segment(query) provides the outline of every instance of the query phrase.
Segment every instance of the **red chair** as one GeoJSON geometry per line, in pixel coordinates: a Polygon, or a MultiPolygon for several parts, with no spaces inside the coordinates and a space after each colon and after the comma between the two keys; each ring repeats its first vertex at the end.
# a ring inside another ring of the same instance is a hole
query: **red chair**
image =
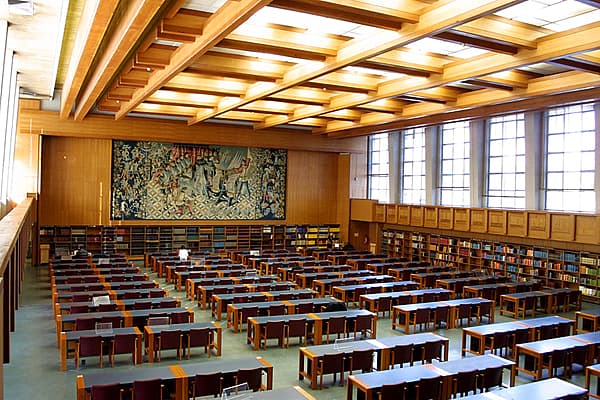
{"type": "Polygon", "coordinates": [[[131,354],[132,358],[132,363],[136,364],[137,337],[137,335],[133,333],[129,333],[127,334],[115,334],[111,349],[110,350],[109,357],[112,367],[114,367],[114,363],[115,355],[122,354],[131,354]]]}
{"type": "Polygon", "coordinates": [[[269,306],[268,311],[268,315],[271,316],[284,315],[286,310],[286,306],[283,304],[273,304],[269,306]]]}
{"type": "Polygon", "coordinates": [[[98,311],[100,312],[117,311],[118,309],[118,308],[117,304],[113,303],[108,303],[104,304],[99,304],[98,307],[98,311]]]}
{"type": "Polygon", "coordinates": [[[191,347],[204,347],[205,353],[207,353],[210,359],[211,353],[210,349],[212,342],[212,331],[207,327],[205,328],[191,328],[187,336],[187,358],[190,359],[191,355],[191,347]]]}
{"type": "Polygon", "coordinates": [[[90,310],[88,305],[86,304],[82,304],[84,305],[72,305],[69,310],[71,315],[72,314],[87,313],[90,311],[90,310]]]}
{"type": "Polygon", "coordinates": [[[113,384],[97,385],[92,385],[90,390],[91,394],[91,400],[111,400],[122,399],[123,390],[121,388],[120,383],[111,383],[113,384]]]}
{"type": "Polygon", "coordinates": [[[156,379],[144,380],[137,380],[133,382],[132,389],[132,400],[163,400],[163,389],[162,380],[159,378],[156,379]]]}
{"type": "Polygon", "coordinates": [[[361,373],[371,372],[373,369],[374,351],[371,349],[367,349],[363,350],[354,350],[350,357],[350,367],[349,372],[352,373],[353,371],[360,370],[363,372],[361,373]]]}
{"type": "Polygon", "coordinates": [[[80,360],[83,357],[99,356],[99,362],[101,369],[103,365],[103,343],[101,335],[94,335],[92,336],[81,336],[76,344],[75,351],[75,366],[77,370],[79,368],[80,360]]]}
{"type": "Polygon", "coordinates": [[[144,300],[142,301],[137,301],[133,304],[132,308],[135,310],[151,309],[152,307],[152,301],[148,300],[144,300]]]}
{"type": "Polygon", "coordinates": [[[211,395],[215,397],[221,395],[222,387],[222,374],[219,370],[218,372],[209,373],[205,374],[197,374],[194,379],[191,389],[191,398],[195,399],[196,397],[207,396],[211,395]]]}
{"type": "Polygon", "coordinates": [[[406,396],[407,387],[405,382],[400,382],[398,383],[388,384],[384,384],[381,386],[381,390],[379,394],[379,400],[405,400],[406,396]]]}
{"type": "Polygon", "coordinates": [[[243,383],[247,383],[249,388],[255,392],[260,390],[262,385],[262,370],[259,366],[259,368],[255,368],[245,369],[243,368],[238,370],[236,377],[236,385],[239,385],[243,383]]]}
{"type": "Polygon", "coordinates": [[[171,324],[189,323],[191,319],[191,314],[187,311],[179,311],[177,312],[172,312],[170,316],[171,324]]]}
{"type": "Polygon", "coordinates": [[[77,318],[76,317],[74,330],[94,330],[95,328],[96,323],[96,319],[92,317],[79,317],[81,318],[77,318]]]}
{"type": "Polygon", "coordinates": [[[336,317],[331,317],[327,320],[326,327],[326,334],[327,338],[326,340],[329,344],[329,338],[331,334],[336,334],[338,339],[341,336],[346,336],[346,317],[342,316],[334,316],[336,317]]]}
{"type": "Polygon", "coordinates": [[[181,330],[177,329],[173,330],[166,329],[168,330],[162,330],[160,334],[157,339],[157,343],[156,350],[157,356],[155,357],[159,362],[161,358],[161,350],[176,350],[178,359],[181,360],[182,342],[182,337],[181,330]]]}
{"type": "Polygon", "coordinates": [[[340,386],[344,385],[344,353],[325,353],[318,361],[316,368],[316,375],[320,378],[319,388],[322,389],[323,387],[323,376],[326,374],[333,374],[333,381],[335,384],[336,380],[337,373],[340,373],[340,386]]]}
{"type": "Polygon", "coordinates": [[[301,314],[305,314],[312,313],[314,310],[314,306],[312,302],[304,302],[300,303],[296,303],[296,313],[301,314]]]}
{"type": "Polygon", "coordinates": [[[280,347],[283,347],[284,341],[284,336],[285,324],[283,320],[269,320],[261,330],[260,335],[260,339],[263,344],[263,349],[266,350],[267,344],[268,339],[278,339],[278,343],[280,347]]]}
{"type": "Polygon", "coordinates": [[[290,348],[289,347],[289,341],[290,337],[298,337],[301,345],[306,342],[307,332],[307,327],[306,318],[293,318],[288,320],[286,327],[286,331],[285,335],[286,339],[286,347],[290,348]]]}

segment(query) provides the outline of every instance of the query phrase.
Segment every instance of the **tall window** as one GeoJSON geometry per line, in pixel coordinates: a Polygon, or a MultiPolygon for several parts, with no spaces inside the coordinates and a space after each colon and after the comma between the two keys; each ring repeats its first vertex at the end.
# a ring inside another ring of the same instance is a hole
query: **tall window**
{"type": "Polygon", "coordinates": [[[595,121],[594,106],[590,104],[585,104],[553,109],[547,112],[546,119],[546,160],[545,209],[560,211],[574,211],[595,212],[595,193],[594,189],[595,173],[595,121]]]}
{"type": "Polygon", "coordinates": [[[425,158],[425,128],[417,128],[403,131],[402,136],[403,151],[402,172],[402,203],[413,204],[424,204],[426,200],[426,194],[425,187],[426,181],[425,158]]]}
{"type": "Polygon", "coordinates": [[[470,135],[469,122],[455,122],[457,123],[445,124],[441,127],[441,166],[440,191],[440,204],[444,206],[470,206],[470,135]]]}
{"type": "Polygon", "coordinates": [[[524,113],[492,118],[489,123],[488,148],[487,206],[501,208],[525,208],[525,130],[524,113]]]}
{"type": "Polygon", "coordinates": [[[389,202],[389,159],[388,134],[377,134],[369,137],[368,183],[368,188],[369,198],[384,202],[389,202]]]}

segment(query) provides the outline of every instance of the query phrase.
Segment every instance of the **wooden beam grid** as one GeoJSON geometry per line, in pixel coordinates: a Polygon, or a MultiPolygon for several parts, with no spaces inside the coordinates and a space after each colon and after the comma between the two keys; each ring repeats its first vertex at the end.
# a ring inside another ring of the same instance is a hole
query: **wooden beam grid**
{"type": "MultiPolygon", "coordinates": [[[[94,98],[99,109],[114,112],[117,120],[132,112],[181,117],[190,125],[213,119],[238,120],[258,130],[287,125],[309,127],[313,134],[334,137],[352,136],[370,126],[376,131],[430,117],[436,121],[441,114],[456,115],[464,109],[544,98],[551,92],[564,93],[598,87],[597,76],[600,68],[600,22],[557,33],[550,30],[498,16],[493,13],[520,3],[525,0],[398,0],[394,8],[375,0],[228,0],[213,13],[185,8],[186,0],[178,0],[166,7],[166,1],[153,0],[151,5],[140,3],[125,9],[111,39],[105,42],[114,55],[100,55],[99,67],[104,67],[107,72],[93,71],[87,85],[76,83],[82,87],[75,114],[77,120],[85,117],[94,98]],[[373,35],[355,38],[350,30],[345,34],[325,34],[309,29],[286,26],[274,21],[265,25],[249,18],[266,6],[340,20],[373,29],[373,35]],[[463,59],[449,55],[421,52],[413,48],[413,43],[430,38],[453,42],[486,50],[484,55],[463,59]],[[535,74],[522,69],[544,63],[556,65],[562,68],[533,69],[535,74]],[[124,61],[125,43],[139,47],[124,61]],[[133,40],[142,30],[146,37],[133,40]]],[[[99,38],[90,37],[84,46],[92,46],[99,38]]]]}

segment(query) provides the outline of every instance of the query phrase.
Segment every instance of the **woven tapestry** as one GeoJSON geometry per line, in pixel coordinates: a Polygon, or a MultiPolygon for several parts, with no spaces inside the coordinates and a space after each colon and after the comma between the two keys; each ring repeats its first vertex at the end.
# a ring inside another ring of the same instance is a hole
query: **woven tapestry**
{"type": "Polygon", "coordinates": [[[287,161],[287,150],[238,147],[180,144],[152,142],[114,140],[112,151],[112,182],[111,215],[113,220],[164,220],[183,219],[238,220],[274,220],[285,219],[285,208],[287,161]]]}

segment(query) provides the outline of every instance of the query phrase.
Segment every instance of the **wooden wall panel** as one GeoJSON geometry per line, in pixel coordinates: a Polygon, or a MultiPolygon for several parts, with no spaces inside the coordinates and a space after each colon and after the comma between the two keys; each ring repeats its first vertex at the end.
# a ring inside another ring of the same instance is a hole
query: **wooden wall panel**
{"type": "Polygon", "coordinates": [[[436,228],[438,227],[438,207],[432,206],[424,206],[424,225],[425,227],[436,228]]]}
{"type": "Polygon", "coordinates": [[[526,237],[528,229],[528,224],[527,211],[513,210],[507,210],[507,234],[511,236],[517,236],[526,237]]]}
{"type": "Polygon", "coordinates": [[[487,209],[470,209],[470,232],[476,232],[483,233],[487,232],[487,227],[488,223],[487,221],[488,217],[488,213],[487,209]]]}
{"type": "Polygon", "coordinates": [[[325,153],[301,151],[288,151],[287,211],[286,220],[288,224],[310,223],[317,224],[337,223],[337,211],[338,155],[325,153]]]}
{"type": "Polygon", "coordinates": [[[493,210],[491,208],[488,212],[488,233],[495,234],[506,234],[507,224],[507,212],[504,210],[493,210]]]}
{"type": "Polygon", "coordinates": [[[575,215],[571,214],[564,214],[552,213],[550,217],[551,221],[550,238],[553,240],[569,241],[573,241],[575,237],[575,215]]]}
{"type": "Polygon", "coordinates": [[[546,212],[540,211],[528,211],[528,236],[532,238],[548,239],[550,235],[550,214],[546,212]]]}
{"type": "Polygon", "coordinates": [[[44,138],[42,145],[42,178],[39,207],[40,211],[39,219],[41,225],[81,225],[107,224],[109,220],[111,149],[111,141],[95,139],[44,138]]]}
{"type": "Polygon", "coordinates": [[[377,202],[376,200],[366,199],[351,199],[351,219],[355,221],[363,221],[370,222],[374,221],[374,209],[377,202]]]}
{"type": "Polygon", "coordinates": [[[575,215],[575,240],[576,242],[592,244],[600,244],[600,218],[596,215],[575,215]]]}
{"type": "MultiPolygon", "coordinates": [[[[42,159],[42,181],[40,197],[40,225],[89,225],[109,223],[111,152],[111,140],[55,137],[44,137],[42,159]]],[[[331,224],[338,223],[338,187],[348,183],[348,167],[340,168],[339,155],[334,153],[289,150],[288,155],[287,206],[285,221],[267,221],[271,223],[306,224],[331,224]]],[[[339,201],[347,201],[347,197],[342,193],[339,201]]]]}

